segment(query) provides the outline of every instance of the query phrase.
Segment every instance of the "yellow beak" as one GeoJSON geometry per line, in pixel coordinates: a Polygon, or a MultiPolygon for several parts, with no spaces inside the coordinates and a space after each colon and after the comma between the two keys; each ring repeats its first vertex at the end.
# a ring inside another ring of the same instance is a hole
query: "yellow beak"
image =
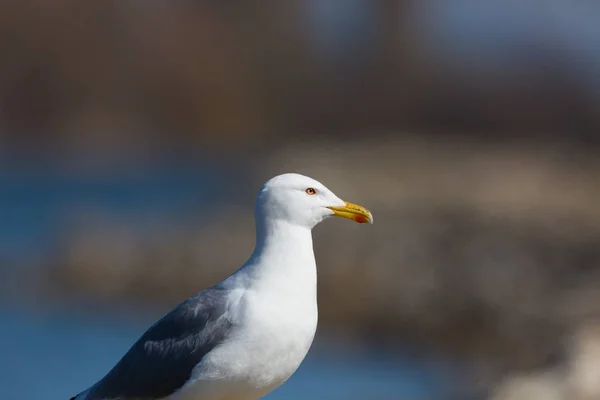
{"type": "Polygon", "coordinates": [[[370,211],[363,207],[349,202],[345,202],[345,206],[338,206],[336,207],[332,206],[327,208],[333,211],[335,216],[351,219],[359,223],[373,223],[373,217],[370,211]]]}

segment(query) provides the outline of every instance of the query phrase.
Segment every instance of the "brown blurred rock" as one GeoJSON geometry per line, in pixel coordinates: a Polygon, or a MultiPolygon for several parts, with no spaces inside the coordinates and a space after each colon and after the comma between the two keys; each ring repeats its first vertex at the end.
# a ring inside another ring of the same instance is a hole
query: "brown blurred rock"
{"type": "Polygon", "coordinates": [[[529,372],[513,375],[500,384],[494,391],[490,400],[595,400],[600,399],[600,324],[596,321],[587,321],[578,329],[573,329],[574,333],[566,349],[568,359],[558,367],[549,368],[541,372],[529,372]]]}
{"type": "Polygon", "coordinates": [[[600,399],[600,324],[597,320],[584,322],[576,332],[571,345],[570,369],[567,379],[567,383],[569,390],[569,399],[578,400],[593,400],[600,399]]]}
{"type": "Polygon", "coordinates": [[[566,396],[564,377],[557,373],[547,372],[538,374],[533,373],[528,375],[510,378],[501,384],[489,400],[569,400],[567,399],[576,400],[566,396]]]}

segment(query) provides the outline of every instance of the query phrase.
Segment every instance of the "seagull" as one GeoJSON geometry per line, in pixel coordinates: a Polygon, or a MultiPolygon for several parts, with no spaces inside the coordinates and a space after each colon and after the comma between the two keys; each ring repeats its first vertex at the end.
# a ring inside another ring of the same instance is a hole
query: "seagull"
{"type": "Polygon", "coordinates": [[[112,369],[99,382],[69,400],[253,400],[264,396],[282,384],[296,371],[310,348],[316,331],[318,317],[316,285],[317,277],[311,230],[327,217],[336,216],[350,219],[360,223],[373,223],[373,216],[366,208],[342,200],[320,182],[301,174],[289,173],[273,177],[260,188],[255,204],[256,243],[253,253],[244,265],[223,281],[192,296],[177,306],[148,329],[112,369]]]}

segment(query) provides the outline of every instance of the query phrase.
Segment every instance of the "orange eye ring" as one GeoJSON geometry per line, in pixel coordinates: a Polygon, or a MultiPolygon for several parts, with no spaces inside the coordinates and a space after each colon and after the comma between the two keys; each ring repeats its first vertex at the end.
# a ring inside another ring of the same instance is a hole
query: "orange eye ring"
{"type": "Polygon", "coordinates": [[[317,193],[315,189],[311,187],[310,187],[305,190],[305,191],[308,195],[312,196],[316,194],[317,193]]]}

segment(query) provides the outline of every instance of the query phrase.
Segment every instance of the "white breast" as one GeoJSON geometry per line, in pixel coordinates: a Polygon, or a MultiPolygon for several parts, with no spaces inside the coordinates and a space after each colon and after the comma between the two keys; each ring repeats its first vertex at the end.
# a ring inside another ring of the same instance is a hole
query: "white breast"
{"type": "Polygon", "coordinates": [[[256,292],[248,291],[243,297],[239,306],[240,313],[244,315],[243,324],[233,331],[229,339],[208,354],[194,370],[191,379],[177,395],[171,396],[170,400],[252,400],[262,397],[280,385],[292,375],[305,357],[312,343],[316,331],[318,315],[316,300],[303,302],[304,298],[287,297],[284,302],[280,296],[267,296],[263,290],[259,297],[256,292]]]}

